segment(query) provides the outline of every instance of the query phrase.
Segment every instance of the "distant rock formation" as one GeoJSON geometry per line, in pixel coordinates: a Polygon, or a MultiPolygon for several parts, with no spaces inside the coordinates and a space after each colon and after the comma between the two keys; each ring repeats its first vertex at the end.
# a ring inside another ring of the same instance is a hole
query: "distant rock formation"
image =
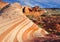
{"type": "Polygon", "coordinates": [[[23,9],[24,12],[22,12],[26,15],[28,15],[39,16],[45,13],[47,11],[40,8],[38,7],[40,6],[31,7],[25,6],[23,9]]]}

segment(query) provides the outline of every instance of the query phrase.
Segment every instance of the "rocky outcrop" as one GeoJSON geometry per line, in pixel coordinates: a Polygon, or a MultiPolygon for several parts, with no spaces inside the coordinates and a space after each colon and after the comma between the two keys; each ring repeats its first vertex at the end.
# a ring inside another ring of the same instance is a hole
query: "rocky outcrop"
{"type": "Polygon", "coordinates": [[[44,10],[40,8],[38,7],[40,6],[30,7],[27,6],[23,8],[24,12],[22,12],[26,15],[31,15],[36,16],[36,17],[41,15],[47,12],[45,11],[47,10],[44,10]]]}

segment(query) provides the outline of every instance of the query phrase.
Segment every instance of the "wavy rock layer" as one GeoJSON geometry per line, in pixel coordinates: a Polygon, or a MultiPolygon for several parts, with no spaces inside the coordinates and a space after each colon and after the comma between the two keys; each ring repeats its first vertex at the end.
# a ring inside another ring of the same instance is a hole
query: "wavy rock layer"
{"type": "MultiPolygon", "coordinates": [[[[48,34],[46,31],[41,28],[40,28],[30,20],[22,13],[22,8],[18,5],[20,4],[15,3],[11,5],[9,5],[11,6],[6,9],[5,8],[2,14],[1,12],[0,21],[0,42],[25,42],[27,40],[30,40],[35,37],[41,37],[45,35],[46,34],[48,34]]],[[[29,42],[30,41],[28,41],[28,42],[29,42]]]]}

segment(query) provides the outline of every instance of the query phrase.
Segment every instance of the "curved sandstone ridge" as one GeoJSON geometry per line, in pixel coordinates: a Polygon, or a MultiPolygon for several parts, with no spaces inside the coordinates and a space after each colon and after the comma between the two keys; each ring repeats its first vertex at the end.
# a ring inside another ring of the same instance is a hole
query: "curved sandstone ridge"
{"type": "MultiPolygon", "coordinates": [[[[0,42],[25,42],[27,40],[30,40],[35,37],[41,37],[45,35],[46,34],[48,34],[46,31],[41,28],[40,28],[30,20],[22,13],[22,9],[20,5],[17,3],[13,3],[15,4],[11,4],[9,8],[8,6],[8,8],[3,10],[3,13],[1,13],[0,20],[0,42]]],[[[29,42],[30,41],[28,41],[28,42],[29,42]]]]}

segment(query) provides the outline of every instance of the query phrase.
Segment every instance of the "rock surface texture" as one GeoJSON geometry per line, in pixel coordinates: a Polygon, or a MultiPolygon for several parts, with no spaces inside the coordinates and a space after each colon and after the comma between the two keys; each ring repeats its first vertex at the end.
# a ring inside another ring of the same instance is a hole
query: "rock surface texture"
{"type": "MultiPolygon", "coordinates": [[[[24,42],[28,40],[28,42],[31,42],[29,40],[33,39],[35,37],[42,37],[46,34],[47,34],[49,33],[44,30],[45,29],[40,28],[34,23],[25,16],[22,11],[22,7],[17,3],[13,3],[15,4],[11,4],[8,8],[4,9],[2,13],[0,13],[1,14],[0,19],[0,42],[24,42]]],[[[5,5],[4,3],[3,7],[5,5]]],[[[0,3],[1,3],[1,2],[0,1],[0,3]]],[[[3,3],[2,2],[2,4],[3,4],[3,3]]],[[[1,6],[0,5],[0,7],[1,7],[1,6]]]]}

